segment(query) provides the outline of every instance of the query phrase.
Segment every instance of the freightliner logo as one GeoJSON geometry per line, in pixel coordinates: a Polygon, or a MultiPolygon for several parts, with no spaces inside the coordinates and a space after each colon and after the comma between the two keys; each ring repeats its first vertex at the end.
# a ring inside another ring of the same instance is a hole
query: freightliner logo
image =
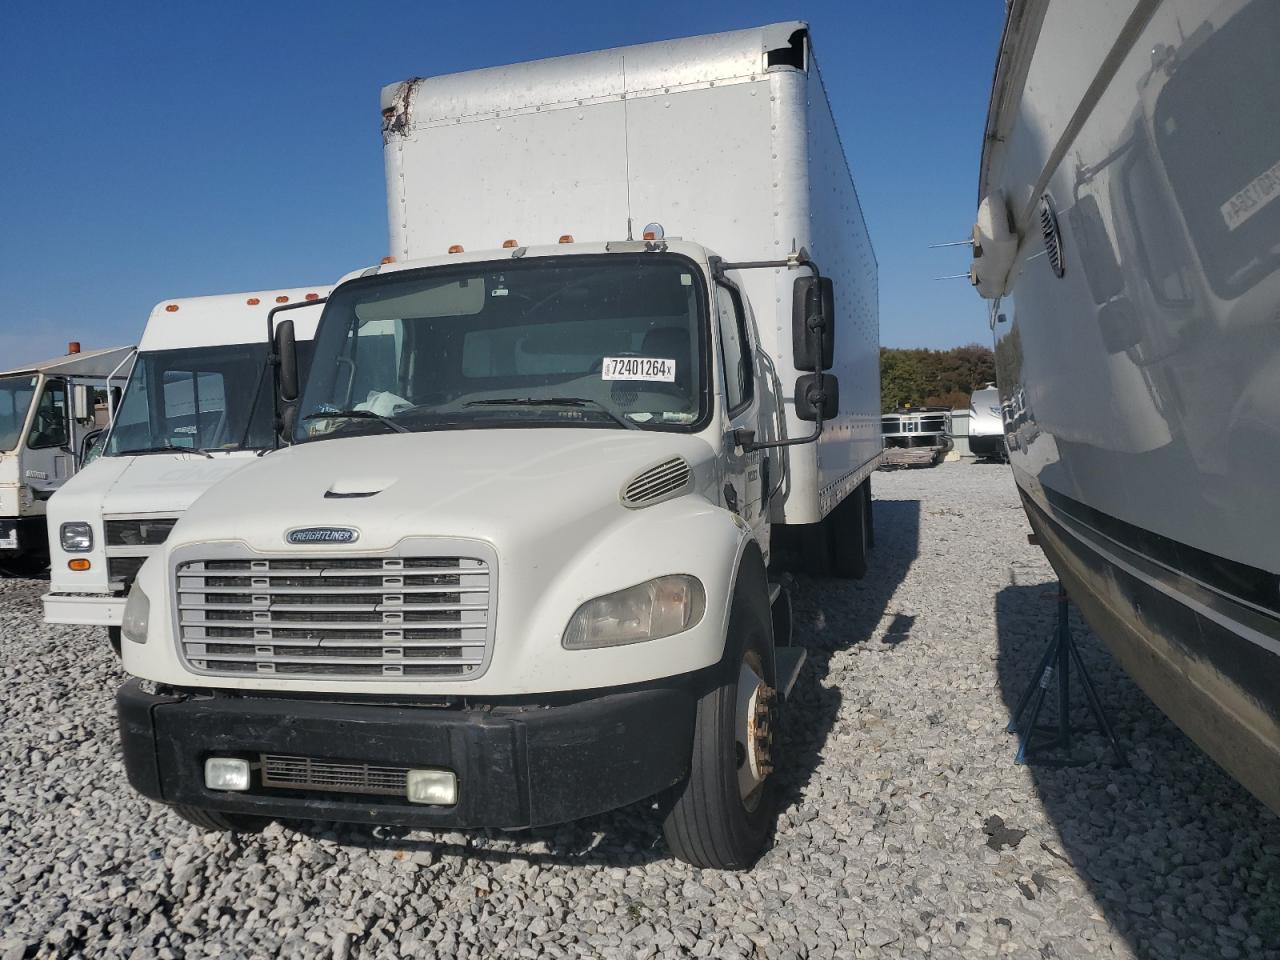
{"type": "Polygon", "coordinates": [[[291,544],[333,543],[346,544],[355,542],[359,538],[359,533],[356,529],[344,527],[307,527],[290,530],[286,534],[285,540],[291,544]]]}

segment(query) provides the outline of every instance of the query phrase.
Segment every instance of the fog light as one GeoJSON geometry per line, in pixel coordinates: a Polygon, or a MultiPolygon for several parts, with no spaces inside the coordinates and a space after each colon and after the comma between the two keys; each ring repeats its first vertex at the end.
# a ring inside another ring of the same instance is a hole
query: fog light
{"type": "Polygon", "coordinates": [[[210,757],[205,762],[204,773],[205,785],[208,789],[223,791],[247,791],[250,786],[250,766],[248,760],[226,757],[210,757]]]}
{"type": "Polygon", "coordinates": [[[434,769],[411,770],[407,772],[406,784],[408,801],[414,803],[449,806],[457,803],[457,779],[453,771],[434,769]]]}

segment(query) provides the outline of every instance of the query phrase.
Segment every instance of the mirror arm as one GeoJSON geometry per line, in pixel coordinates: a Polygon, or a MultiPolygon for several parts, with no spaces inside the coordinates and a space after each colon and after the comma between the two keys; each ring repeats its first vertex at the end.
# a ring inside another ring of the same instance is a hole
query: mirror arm
{"type": "Polygon", "coordinates": [[[744,442],[740,442],[738,436],[739,431],[734,432],[735,439],[746,453],[754,452],[759,450],[801,445],[816,442],[822,434],[824,421],[819,407],[814,431],[808,436],[784,440],[758,442],[751,440],[744,442]]]}
{"type": "Polygon", "coordinates": [[[735,270],[774,268],[790,268],[807,267],[814,276],[820,278],[821,274],[816,263],[809,259],[807,251],[802,248],[785,259],[773,260],[730,262],[718,256],[711,256],[708,261],[713,275],[713,279],[722,280],[726,271],[735,270]]]}

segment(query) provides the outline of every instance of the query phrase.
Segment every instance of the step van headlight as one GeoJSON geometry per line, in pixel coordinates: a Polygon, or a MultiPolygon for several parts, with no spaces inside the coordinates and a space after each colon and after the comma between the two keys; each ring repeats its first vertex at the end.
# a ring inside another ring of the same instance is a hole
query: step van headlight
{"type": "Polygon", "coordinates": [[[696,626],[705,612],[706,600],[703,585],[695,576],[679,574],[660,577],[586,602],[574,613],[562,637],[562,644],[566,649],[577,650],[623,645],[668,637],[696,626]]]}
{"type": "Polygon", "coordinates": [[[88,552],[92,550],[94,541],[92,526],[86,522],[68,522],[61,524],[59,534],[61,548],[66,552],[77,553],[88,552]]]}
{"type": "Polygon", "coordinates": [[[121,630],[123,637],[133,642],[141,644],[146,643],[149,618],[149,599],[136,580],[128,596],[123,613],[121,625],[121,630]]]}

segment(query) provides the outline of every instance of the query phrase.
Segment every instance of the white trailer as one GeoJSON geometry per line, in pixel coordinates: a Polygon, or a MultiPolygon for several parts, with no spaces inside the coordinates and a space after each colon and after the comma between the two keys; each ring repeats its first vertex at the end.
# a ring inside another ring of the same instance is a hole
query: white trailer
{"type": "Polygon", "coordinates": [[[116,650],[126,594],[143,562],[161,545],[179,516],[203,491],[277,445],[273,429],[274,391],[268,367],[268,313],[278,308],[293,316],[302,364],[309,363],[309,344],[330,286],[317,286],[165,300],[153,308],[140,341],[136,361],[109,437],[99,445],[95,462],[60,489],[48,503],[47,520],[51,562],[50,591],[42,597],[45,622],[104,626],[116,650]]]}
{"type": "MultiPolygon", "coordinates": [[[[774,727],[804,657],[790,642],[789,600],[768,569],[780,538],[806,543],[813,567],[855,577],[864,572],[870,536],[870,476],[880,456],[876,264],[804,24],[792,23],[396,84],[382,95],[393,261],[337,285],[316,331],[314,367],[290,423],[294,444],[222,481],[192,506],[138,575],[124,612],[124,668],[135,677],[118,694],[126,766],[135,788],[209,829],[248,829],[272,816],[441,827],[518,826],[561,822],[660,794],[670,848],[693,864],[740,869],[758,856],[775,816],[774,727]]],[[[290,323],[277,333],[282,403],[297,397],[290,323]]]]}
{"type": "Polygon", "coordinates": [[[109,419],[113,400],[111,388],[124,385],[134,348],[120,347],[82,353],[74,341],[68,355],[0,373],[0,566],[43,564],[49,552],[44,528],[47,501],[80,469],[109,419]]]}

